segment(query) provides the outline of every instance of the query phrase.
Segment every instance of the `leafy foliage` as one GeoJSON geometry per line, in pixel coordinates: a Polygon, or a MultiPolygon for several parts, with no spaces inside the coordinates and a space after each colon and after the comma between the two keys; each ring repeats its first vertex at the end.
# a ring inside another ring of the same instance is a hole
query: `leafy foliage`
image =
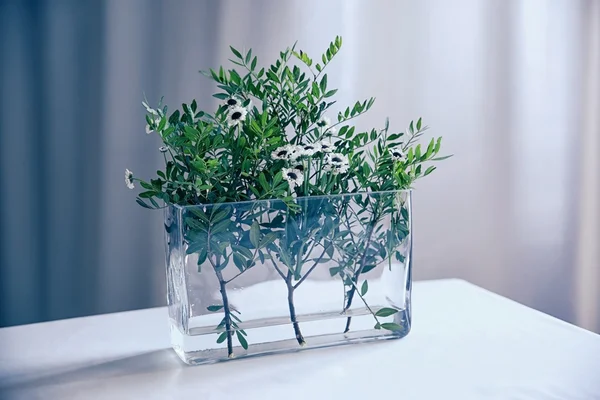
{"type": "Polygon", "coordinates": [[[374,317],[377,329],[400,330],[399,324],[379,321],[398,312],[390,307],[372,311],[366,300],[370,283],[360,277],[384,263],[391,269],[393,258],[404,263],[404,256],[396,249],[408,238],[410,230],[408,205],[397,193],[435,170],[431,162],[440,161],[441,138],[433,138],[423,147],[418,143],[427,129],[420,118],[410,122],[406,131],[391,133],[387,119],[382,128],[359,132],[351,122],[372,108],[375,98],[357,101],[333,116],[331,110],[337,90],[329,87],[326,69],[341,49],[343,39],[336,37],[317,62],[295,45],[281,52],[273,64],[261,68],[251,49],[244,53],[231,46],[232,63],[240,69],[210,69],[202,73],[215,82],[218,90],[213,96],[222,102],[214,112],[199,110],[195,100],[170,113],[162,101],[154,109],[145,100],[147,132],[156,132],[162,140],[165,169],[157,171],[157,177],[147,182],[126,171],[126,184],[131,188],[136,181],[143,189],[136,200],[141,206],[152,209],[161,208],[161,204],[187,206],[182,213],[186,253],[198,255],[198,272],[206,265],[213,269],[221,286],[222,303],[208,306],[206,311],[223,313],[224,317],[217,327],[219,343],[227,341],[228,353],[232,356],[232,341],[235,336],[244,350],[248,348],[247,334],[239,325],[243,321],[228,304],[226,284],[256,266],[270,264],[287,285],[291,320],[299,343],[304,343],[294,312],[293,292],[321,263],[334,262],[329,274],[339,277],[345,287],[344,312],[350,308],[355,296],[359,296],[374,317]],[[237,273],[226,280],[223,272],[230,265],[237,273]]]}
{"type": "Polygon", "coordinates": [[[156,131],[164,143],[165,169],[157,172],[157,177],[147,182],[134,177],[143,189],[136,201],[147,208],[159,208],[159,202],[183,205],[206,204],[277,198],[290,202],[293,196],[301,196],[408,189],[415,180],[432,172],[435,166],[424,167],[424,163],[440,160],[441,138],[431,139],[426,148],[417,143],[427,129],[420,119],[410,123],[406,132],[390,133],[387,120],[383,128],[359,133],[350,122],[368,111],[375,102],[374,98],[358,101],[337,114],[335,123],[331,124],[327,115],[334,104],[333,97],[338,91],[329,87],[326,68],[340,50],[343,40],[337,36],[317,63],[295,46],[282,51],[274,64],[259,69],[257,57],[249,50],[244,54],[231,46],[232,62],[242,70],[220,68],[203,73],[216,82],[219,91],[212,96],[223,101],[214,113],[199,110],[195,100],[170,114],[162,102],[154,109],[145,100],[147,131],[156,131]],[[302,166],[302,184],[294,185],[285,176],[285,169],[302,166]],[[344,169],[328,163],[330,153],[344,155],[348,161],[344,169]],[[293,157],[273,158],[273,151],[287,147],[293,148],[293,157]],[[242,114],[235,124],[230,122],[235,112],[242,114]],[[313,146],[316,151],[304,151],[306,146],[313,146]],[[328,150],[320,149],[323,142],[328,150]]]}

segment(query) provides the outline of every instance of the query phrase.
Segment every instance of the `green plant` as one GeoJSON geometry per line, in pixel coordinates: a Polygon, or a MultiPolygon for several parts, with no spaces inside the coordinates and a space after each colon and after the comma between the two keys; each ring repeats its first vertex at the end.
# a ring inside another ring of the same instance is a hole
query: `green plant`
{"type": "MultiPolygon", "coordinates": [[[[368,290],[368,282],[359,283],[360,276],[395,256],[401,262],[401,254],[392,254],[393,247],[402,242],[409,232],[407,208],[388,197],[358,200],[359,205],[369,211],[359,216],[347,199],[322,197],[322,201],[307,201],[318,196],[352,193],[397,191],[410,188],[415,180],[430,174],[436,168],[426,163],[448,158],[438,156],[442,138],[432,138],[424,148],[418,142],[427,129],[420,119],[410,123],[406,132],[390,132],[388,120],[380,129],[358,132],[351,122],[374,106],[374,98],[359,101],[337,113],[332,122],[330,112],[337,89],[329,88],[326,68],[342,47],[342,39],[337,36],[317,62],[294,46],[281,52],[273,65],[261,68],[251,50],[243,53],[232,47],[232,63],[241,69],[211,69],[203,74],[216,82],[219,91],[213,96],[222,102],[213,114],[199,109],[195,100],[170,114],[161,101],[154,109],[145,100],[147,133],[156,132],[165,144],[160,148],[165,160],[165,169],[157,171],[157,177],[145,182],[126,169],[126,184],[133,189],[136,182],[144,189],[135,200],[143,207],[155,209],[168,205],[211,205],[204,210],[196,210],[187,217],[185,233],[188,254],[198,253],[198,265],[209,262],[219,281],[223,303],[209,307],[210,312],[223,312],[224,317],[217,329],[225,329],[217,341],[227,341],[228,355],[233,356],[233,335],[247,349],[246,333],[238,327],[241,319],[228,304],[227,284],[236,278],[226,280],[221,272],[231,263],[239,270],[238,276],[260,263],[270,263],[286,284],[291,319],[299,345],[305,343],[294,310],[294,291],[322,261],[335,259],[339,266],[330,270],[332,276],[338,275],[346,288],[344,311],[349,309],[356,295],[369,307],[364,297],[368,290]],[[281,199],[286,208],[273,209],[261,203],[248,203],[248,207],[227,207],[226,204],[265,199],[281,199]],[[377,229],[385,217],[392,219],[391,229],[382,231],[377,229]],[[321,257],[308,258],[315,251],[321,251],[321,257]],[[356,224],[360,225],[360,234],[355,233],[356,224]]],[[[398,329],[393,324],[379,323],[378,316],[391,315],[393,308],[372,312],[377,329],[398,329]]],[[[350,328],[350,316],[345,331],[350,328]]]]}

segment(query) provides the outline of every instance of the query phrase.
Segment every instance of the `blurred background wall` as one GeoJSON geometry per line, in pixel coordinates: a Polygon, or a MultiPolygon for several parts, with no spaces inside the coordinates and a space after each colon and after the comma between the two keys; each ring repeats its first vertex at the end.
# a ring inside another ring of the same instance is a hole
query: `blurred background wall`
{"type": "Polygon", "coordinates": [[[337,33],[344,38],[343,50],[331,67],[330,86],[338,86],[339,107],[373,95],[378,98],[373,110],[357,123],[360,128],[380,127],[388,115],[393,129],[402,130],[410,120],[422,116],[435,135],[444,135],[446,153],[456,154],[432,175],[415,186],[415,279],[460,277],[545,312],[600,332],[600,163],[600,1],[588,0],[432,0],[428,1],[360,0],[237,0],[221,1],[183,0],[1,0],[0,4],[0,188],[0,326],[165,305],[161,213],[139,208],[123,182],[126,167],[147,178],[161,165],[158,137],[144,134],[143,92],[154,105],[162,95],[172,108],[196,98],[202,107],[214,107],[213,86],[197,72],[227,62],[229,44],[239,48],[251,48],[264,64],[274,59],[280,50],[297,40],[300,48],[317,58],[337,33]]]}

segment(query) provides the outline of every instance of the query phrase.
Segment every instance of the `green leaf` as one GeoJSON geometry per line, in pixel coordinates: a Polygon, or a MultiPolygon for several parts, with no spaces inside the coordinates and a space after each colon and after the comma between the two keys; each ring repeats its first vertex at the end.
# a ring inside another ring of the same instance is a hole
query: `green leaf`
{"type": "Polygon", "coordinates": [[[439,157],[435,158],[432,158],[431,161],[441,161],[449,158],[453,156],[452,155],[448,155],[448,156],[439,157]]]}
{"type": "Polygon", "coordinates": [[[261,248],[265,247],[269,244],[276,240],[278,236],[277,233],[273,232],[270,232],[263,237],[259,244],[260,249],[261,248]]]}
{"type": "Polygon", "coordinates": [[[248,258],[252,258],[252,253],[250,250],[243,246],[237,245],[232,244],[231,246],[233,250],[241,254],[245,257],[248,258]]]}
{"type": "Polygon", "coordinates": [[[242,347],[246,350],[248,349],[248,342],[240,332],[239,329],[236,333],[238,340],[242,347]]]}
{"type": "Polygon", "coordinates": [[[200,272],[200,268],[203,263],[207,260],[207,250],[206,248],[202,248],[198,254],[198,259],[197,263],[198,267],[198,272],[200,272]]]}
{"type": "Polygon", "coordinates": [[[230,48],[233,53],[237,58],[242,59],[243,59],[243,58],[240,52],[231,46],[230,47],[230,48]]]}
{"type": "Polygon", "coordinates": [[[218,342],[219,344],[225,341],[227,337],[227,332],[222,332],[218,338],[217,340],[217,344],[218,342]]]}
{"type": "Polygon", "coordinates": [[[321,93],[326,93],[327,83],[327,74],[324,74],[322,79],[321,80],[319,85],[321,93]]]}
{"type": "Polygon", "coordinates": [[[436,168],[435,166],[432,166],[428,167],[424,173],[424,176],[426,176],[435,170],[436,168]]]}
{"type": "Polygon", "coordinates": [[[153,209],[153,207],[152,207],[147,204],[142,200],[140,198],[136,198],[136,202],[141,206],[148,209],[153,209]]]}
{"type": "Polygon", "coordinates": [[[376,267],[376,265],[374,264],[368,264],[370,265],[365,265],[362,270],[363,275],[364,274],[370,271],[376,267]]]}
{"type": "Polygon", "coordinates": [[[362,285],[361,288],[361,295],[364,296],[365,296],[368,290],[368,284],[367,280],[365,280],[362,285]]]}
{"type": "Polygon", "coordinates": [[[392,331],[399,331],[403,330],[402,326],[399,325],[394,323],[384,323],[380,326],[384,329],[392,331]]]}
{"type": "Polygon", "coordinates": [[[207,307],[207,310],[212,312],[216,312],[222,309],[223,307],[223,305],[212,305],[207,307]]]}
{"type": "Polygon", "coordinates": [[[270,188],[267,181],[265,176],[264,173],[261,172],[259,176],[259,182],[265,191],[267,192],[271,189],[270,188]]]}
{"type": "Polygon", "coordinates": [[[251,242],[255,247],[259,247],[260,243],[260,228],[258,223],[255,219],[252,224],[250,231],[250,240],[251,242]]]}
{"type": "Polygon", "coordinates": [[[419,118],[416,125],[417,130],[421,130],[422,122],[422,118],[419,118]]]}
{"type": "Polygon", "coordinates": [[[387,317],[397,313],[398,311],[397,309],[389,308],[381,308],[381,309],[377,311],[375,315],[378,317],[387,317]]]}
{"type": "Polygon", "coordinates": [[[374,327],[374,329],[381,329],[381,324],[378,322],[377,322],[374,327]]]}
{"type": "Polygon", "coordinates": [[[235,265],[240,271],[241,273],[246,267],[246,262],[245,260],[239,253],[235,252],[233,254],[233,261],[235,265]]]}

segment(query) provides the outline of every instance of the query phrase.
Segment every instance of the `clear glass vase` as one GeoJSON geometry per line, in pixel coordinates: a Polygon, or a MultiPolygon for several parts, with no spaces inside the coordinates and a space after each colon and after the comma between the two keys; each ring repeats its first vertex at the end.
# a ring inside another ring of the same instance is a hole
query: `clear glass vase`
{"type": "Polygon", "coordinates": [[[281,200],[267,200],[194,206],[170,206],[165,211],[168,301],[172,346],[183,361],[189,364],[202,364],[243,357],[354,343],[401,338],[409,333],[411,322],[411,191],[393,191],[325,196],[298,197],[287,203],[281,200]]]}

